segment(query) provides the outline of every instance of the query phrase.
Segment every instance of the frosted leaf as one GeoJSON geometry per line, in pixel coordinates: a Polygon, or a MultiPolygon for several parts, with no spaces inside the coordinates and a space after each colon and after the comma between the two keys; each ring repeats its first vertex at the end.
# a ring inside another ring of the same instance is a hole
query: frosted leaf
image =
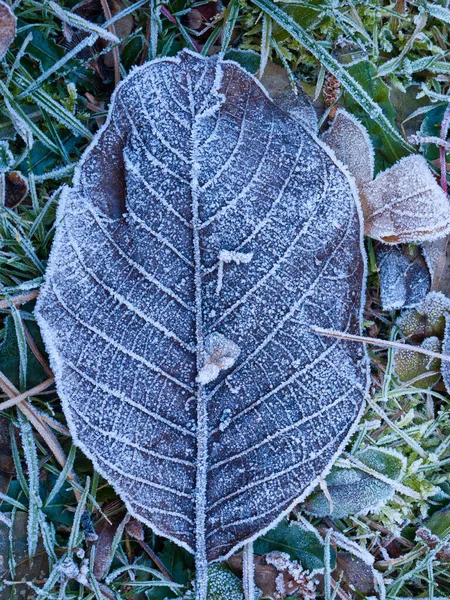
{"type": "Polygon", "coordinates": [[[370,138],[366,129],[355,117],[342,108],[339,108],[329,129],[323,134],[322,139],[327,145],[331,147],[340,161],[345,164],[355,179],[357,185],[361,186],[366,183],[372,181],[374,174],[374,152],[370,138]]]}
{"type": "Polygon", "coordinates": [[[419,155],[404,157],[392,167],[378,174],[374,181],[365,184],[360,192],[363,207],[365,235],[387,243],[395,243],[433,240],[446,235],[450,230],[450,206],[446,195],[437,183],[424,158],[419,155]]]}
{"type": "Polygon", "coordinates": [[[208,572],[209,579],[208,588],[208,600],[244,600],[242,584],[239,578],[235,576],[232,572],[223,565],[218,564],[214,564],[209,567],[208,572]]]}
{"type": "Polygon", "coordinates": [[[427,267],[418,247],[412,249],[408,246],[384,246],[382,250],[377,252],[378,262],[380,273],[380,292],[383,310],[392,310],[400,308],[409,308],[419,303],[430,290],[430,277],[427,267]]]}
{"type": "MultiPolygon", "coordinates": [[[[392,485],[356,468],[343,468],[333,467],[326,479],[327,488],[332,500],[332,507],[323,491],[314,492],[302,503],[305,511],[318,517],[331,516],[337,518],[376,512],[394,495],[395,490],[392,485]]],[[[387,450],[368,448],[356,454],[356,458],[372,469],[394,481],[398,481],[403,477],[405,469],[405,462],[401,455],[387,450]]]]}
{"type": "Polygon", "coordinates": [[[275,104],[285,111],[292,117],[298,120],[309,130],[314,133],[318,133],[318,121],[315,109],[309,97],[298,82],[295,83],[295,91],[286,69],[269,61],[265,67],[264,74],[260,81],[275,104]]]}
{"type": "Polygon", "coordinates": [[[416,341],[422,340],[427,337],[432,336],[442,337],[445,325],[445,314],[450,311],[450,299],[440,292],[430,292],[413,310],[408,312],[400,317],[397,322],[402,335],[416,341]]]}
{"type": "Polygon", "coordinates": [[[0,60],[4,57],[16,34],[16,18],[11,9],[3,0],[0,0],[0,60]]]}
{"type": "Polygon", "coordinates": [[[361,413],[368,377],[367,360],[362,344],[326,338],[310,331],[313,325],[359,334],[365,270],[358,208],[349,180],[318,140],[270,100],[257,80],[235,63],[184,51],[176,57],[156,60],[134,70],[116,91],[108,120],[80,162],[72,189],[64,190],[59,207],[55,240],[36,312],[50,356],[62,402],[74,440],[117,491],[135,517],[197,555],[200,597],[205,595],[206,562],[226,556],[274,524],[295,506],[340,452],[361,413]],[[226,264],[221,291],[216,293],[221,251],[253,256],[248,262],[234,260],[226,264]],[[203,370],[207,364],[216,365],[215,379],[203,370]]]}
{"type": "MultiPolygon", "coordinates": [[[[450,313],[445,314],[445,327],[443,345],[442,350],[443,354],[450,355],[450,313]]],[[[441,372],[444,384],[448,393],[450,393],[450,363],[446,361],[442,361],[441,366],[441,372]]]]}
{"type": "MultiPolygon", "coordinates": [[[[437,383],[440,378],[439,371],[441,364],[439,359],[429,357],[410,350],[397,350],[395,353],[395,371],[401,382],[408,382],[419,377],[412,385],[417,388],[425,389],[430,388],[437,383]],[[438,374],[431,375],[427,377],[423,375],[430,372],[438,372],[438,374]]],[[[432,336],[425,339],[420,345],[424,349],[439,353],[441,352],[441,342],[438,337],[432,336]]]]}
{"type": "MultiPolygon", "coordinates": [[[[324,567],[324,545],[322,539],[315,529],[311,526],[312,530],[306,529],[306,525],[303,526],[296,522],[289,523],[283,519],[275,528],[258,538],[254,545],[254,550],[256,554],[262,555],[274,551],[279,551],[288,552],[291,559],[300,562],[305,569],[311,572],[323,571],[324,567]]],[[[332,550],[331,555],[334,562],[334,555],[332,550]]]]}

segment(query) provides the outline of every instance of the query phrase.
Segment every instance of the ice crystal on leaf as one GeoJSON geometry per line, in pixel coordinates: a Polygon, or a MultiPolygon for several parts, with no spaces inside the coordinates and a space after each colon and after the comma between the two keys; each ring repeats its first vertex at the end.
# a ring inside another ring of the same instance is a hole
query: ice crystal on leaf
{"type": "Polygon", "coordinates": [[[37,312],[73,438],[122,497],[131,513],[158,532],[197,554],[198,597],[205,597],[206,562],[222,558],[273,525],[305,496],[344,446],[362,409],[367,380],[367,360],[361,344],[326,338],[311,331],[312,325],[359,333],[365,271],[358,206],[346,175],[314,135],[271,101],[259,83],[235,63],[183,52],[176,57],[153,61],[134,71],[117,89],[107,122],[81,160],[72,189],[66,189],[60,202],[56,236],[37,312]],[[227,261],[219,295],[216,290],[220,256],[225,248],[228,257],[252,258],[227,261]],[[206,365],[218,367],[205,374],[206,365]]]}

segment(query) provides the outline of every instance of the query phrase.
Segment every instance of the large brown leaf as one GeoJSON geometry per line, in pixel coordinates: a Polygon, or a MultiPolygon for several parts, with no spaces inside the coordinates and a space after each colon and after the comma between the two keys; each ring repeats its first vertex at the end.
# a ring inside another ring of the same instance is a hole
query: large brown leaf
{"type": "Polygon", "coordinates": [[[274,524],[307,494],[344,445],[361,411],[367,378],[366,356],[361,344],[332,340],[310,332],[311,325],[358,333],[365,273],[358,208],[348,180],[318,140],[268,98],[259,83],[235,63],[184,52],[177,57],[154,61],[133,72],[117,91],[107,123],[80,162],[73,189],[67,189],[59,207],[57,233],[37,312],[74,440],[122,496],[129,510],[159,533],[196,552],[199,575],[198,597],[205,593],[204,574],[206,562],[224,557],[274,524]]]}

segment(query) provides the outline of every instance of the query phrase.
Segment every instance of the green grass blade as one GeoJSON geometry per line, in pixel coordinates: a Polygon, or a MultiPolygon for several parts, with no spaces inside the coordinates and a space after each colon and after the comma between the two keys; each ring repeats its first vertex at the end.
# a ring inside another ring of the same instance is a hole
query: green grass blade
{"type": "Polygon", "coordinates": [[[19,378],[21,390],[24,391],[27,385],[28,355],[28,348],[23,323],[18,310],[14,304],[10,302],[11,315],[13,319],[19,353],[19,378]]]}
{"type": "Polygon", "coordinates": [[[61,472],[54,486],[45,501],[45,507],[47,507],[58,493],[66,481],[68,473],[72,469],[76,454],[76,448],[72,445],[66,464],[64,468],[61,472]]]}
{"type": "Polygon", "coordinates": [[[414,148],[407,142],[403,138],[396,128],[385,115],[379,106],[367,93],[362,87],[332,55],[285,12],[270,0],[252,0],[252,2],[271,17],[276,22],[300,44],[307,50],[339,80],[344,88],[349,92],[354,99],[380,127],[410,152],[414,152],[414,148]]]}
{"type": "Polygon", "coordinates": [[[36,552],[38,542],[39,524],[39,515],[42,503],[39,493],[39,469],[38,464],[37,451],[31,424],[24,417],[20,415],[20,420],[21,438],[25,459],[27,465],[28,473],[29,503],[27,529],[28,555],[31,558],[36,552]]]}
{"type": "Polygon", "coordinates": [[[225,12],[222,37],[222,42],[221,49],[222,53],[225,53],[230,43],[233,31],[234,30],[239,13],[239,0],[231,0],[231,2],[229,3],[225,12]]]}

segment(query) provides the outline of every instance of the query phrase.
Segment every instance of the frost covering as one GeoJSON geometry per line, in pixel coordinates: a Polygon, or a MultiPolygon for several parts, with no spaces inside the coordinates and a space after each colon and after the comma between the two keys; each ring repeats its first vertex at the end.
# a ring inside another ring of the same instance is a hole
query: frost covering
{"type": "Polygon", "coordinates": [[[268,528],[305,496],[345,443],[362,407],[367,375],[366,357],[361,344],[323,337],[310,331],[311,324],[358,334],[365,272],[359,212],[348,179],[319,141],[271,101],[257,81],[235,63],[183,52],[177,57],[151,62],[136,70],[118,87],[107,123],[83,157],[72,188],[65,191],[59,208],[57,232],[37,312],[74,440],[123,498],[131,512],[157,532],[196,552],[200,579],[205,575],[205,562],[220,559],[268,528]],[[218,269],[222,263],[222,281],[218,291],[218,269]]]}

